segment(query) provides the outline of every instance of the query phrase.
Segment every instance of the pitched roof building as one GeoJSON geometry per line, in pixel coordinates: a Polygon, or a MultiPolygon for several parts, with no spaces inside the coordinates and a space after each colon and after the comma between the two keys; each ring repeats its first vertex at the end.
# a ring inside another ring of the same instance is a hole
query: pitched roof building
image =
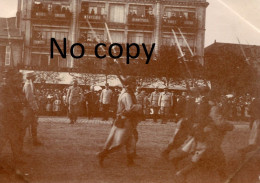
{"type": "Polygon", "coordinates": [[[246,62],[251,65],[255,68],[257,69],[257,74],[256,83],[254,84],[259,90],[260,92],[260,46],[258,45],[248,45],[242,44],[224,43],[216,42],[212,44],[205,48],[205,65],[212,64],[212,63],[208,62],[212,59],[208,59],[206,58],[223,57],[228,54],[233,53],[239,56],[241,56],[241,58],[244,58],[245,62],[246,62]]]}

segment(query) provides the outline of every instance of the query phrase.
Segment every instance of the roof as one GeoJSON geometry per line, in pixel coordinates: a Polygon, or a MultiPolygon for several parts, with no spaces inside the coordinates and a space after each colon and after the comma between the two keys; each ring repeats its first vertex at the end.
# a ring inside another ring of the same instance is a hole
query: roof
{"type": "Polygon", "coordinates": [[[243,44],[225,43],[216,42],[212,44],[205,48],[205,56],[212,55],[218,55],[228,52],[233,52],[244,57],[243,50],[246,56],[247,57],[256,58],[260,58],[260,46],[258,45],[247,45],[243,44]]]}
{"type": "Polygon", "coordinates": [[[8,18],[1,18],[0,16],[0,37],[4,37],[8,38],[8,31],[9,33],[11,38],[17,37],[21,37],[21,36],[20,32],[18,28],[16,28],[16,17],[8,18]],[[9,32],[8,30],[9,27],[9,32]]]}

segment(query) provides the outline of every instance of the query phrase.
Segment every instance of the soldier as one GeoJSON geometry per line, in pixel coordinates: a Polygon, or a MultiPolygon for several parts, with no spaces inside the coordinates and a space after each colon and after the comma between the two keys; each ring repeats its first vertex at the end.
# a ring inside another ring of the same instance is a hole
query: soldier
{"type": "Polygon", "coordinates": [[[35,96],[35,90],[34,85],[33,83],[36,77],[35,76],[35,72],[31,71],[33,72],[28,72],[26,75],[26,81],[23,88],[23,91],[25,95],[28,105],[25,107],[24,112],[24,119],[25,121],[29,121],[31,126],[31,132],[33,141],[33,145],[37,146],[38,145],[42,145],[42,144],[38,139],[37,135],[38,117],[38,112],[39,108],[37,102],[37,100],[35,96]]]}
{"type": "Polygon", "coordinates": [[[154,92],[151,93],[150,100],[151,106],[153,110],[153,121],[156,122],[157,122],[158,116],[159,107],[158,102],[160,94],[159,89],[158,91],[158,87],[156,87],[154,92]]]}
{"type": "Polygon", "coordinates": [[[68,90],[66,100],[67,100],[66,102],[69,108],[69,112],[70,124],[74,124],[76,122],[78,115],[80,105],[83,99],[83,93],[82,89],[78,86],[78,83],[76,79],[75,81],[74,79],[73,84],[68,90]]]}
{"type": "Polygon", "coordinates": [[[173,100],[172,95],[169,91],[168,93],[168,87],[165,87],[164,90],[164,92],[160,93],[160,95],[158,101],[158,106],[160,106],[160,110],[162,117],[162,124],[166,124],[166,122],[169,118],[170,110],[173,104],[173,100]]]}
{"type": "Polygon", "coordinates": [[[94,110],[95,108],[97,97],[96,93],[94,91],[94,86],[90,86],[90,91],[86,94],[85,99],[86,99],[86,103],[87,113],[88,119],[92,119],[94,116],[95,110],[94,110]]]}
{"type": "Polygon", "coordinates": [[[248,153],[254,151],[258,149],[260,145],[260,99],[259,97],[253,100],[249,110],[252,117],[252,122],[250,125],[250,133],[248,141],[248,145],[245,147],[239,150],[239,151],[241,155],[242,159],[244,159],[248,153]]]}
{"type": "Polygon", "coordinates": [[[181,118],[183,118],[185,114],[184,115],[186,103],[186,94],[187,96],[186,92],[182,92],[182,95],[178,97],[175,109],[175,112],[177,121],[181,118]]]}
{"type": "Polygon", "coordinates": [[[185,108],[184,106],[183,111],[184,109],[183,113],[184,115],[178,121],[176,126],[177,126],[172,138],[171,138],[170,142],[167,147],[162,153],[161,156],[166,159],[168,160],[169,153],[174,150],[178,149],[187,139],[191,134],[192,136],[192,124],[194,120],[195,112],[195,102],[190,96],[186,96],[185,108]]]}
{"type": "MultiPolygon", "coordinates": [[[[200,124],[200,128],[193,128],[194,133],[192,135],[194,141],[190,140],[189,143],[184,144],[179,154],[183,154],[181,158],[187,157],[191,162],[185,167],[177,172],[176,175],[186,177],[187,174],[194,169],[201,167],[209,169],[207,170],[212,170],[218,175],[221,180],[218,182],[223,182],[226,178],[226,162],[224,154],[221,147],[224,137],[228,131],[232,131],[234,127],[230,124],[226,123],[221,113],[221,109],[216,100],[216,99],[212,98],[209,102],[210,106],[208,111],[208,107],[204,103],[202,109],[205,113],[202,118],[198,118],[206,121],[200,124]]],[[[196,115],[202,115],[200,113],[196,115]]]]}
{"type": "Polygon", "coordinates": [[[136,99],[134,94],[135,82],[134,78],[129,77],[124,80],[124,88],[119,97],[118,102],[117,118],[114,122],[109,135],[107,139],[103,150],[98,153],[99,164],[102,166],[105,158],[111,153],[119,149],[124,146],[126,146],[127,156],[127,165],[130,166],[134,164],[135,149],[136,143],[134,135],[134,130],[136,128],[138,121],[138,116],[141,112],[141,105],[136,103],[136,99]]]}
{"type": "Polygon", "coordinates": [[[22,93],[22,74],[14,70],[7,70],[5,78],[0,88],[0,94],[1,92],[0,99],[0,153],[7,139],[10,142],[15,164],[20,163],[22,159],[21,160],[23,144],[23,139],[25,134],[26,128],[29,126],[28,121],[23,121],[22,112],[26,102],[24,95],[22,93]]]}
{"type": "MultiPolygon", "coordinates": [[[[142,89],[139,87],[137,87],[136,90],[135,95],[137,102],[138,105],[139,103],[142,107],[142,112],[144,108],[144,101],[145,103],[144,98],[144,94],[142,93],[142,89]]],[[[144,114],[142,117],[142,120],[144,120],[144,114]]]]}
{"type": "Polygon", "coordinates": [[[105,85],[105,89],[102,90],[100,97],[100,103],[102,106],[103,116],[103,120],[108,120],[109,114],[109,109],[112,102],[112,99],[113,93],[111,89],[109,89],[109,85],[107,82],[105,85]]]}

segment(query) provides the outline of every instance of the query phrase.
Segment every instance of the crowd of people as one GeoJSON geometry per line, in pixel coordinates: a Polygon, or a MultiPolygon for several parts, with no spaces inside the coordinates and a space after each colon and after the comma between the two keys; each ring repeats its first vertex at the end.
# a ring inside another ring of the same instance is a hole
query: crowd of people
{"type": "MultiPolygon", "coordinates": [[[[186,100],[197,103],[200,101],[198,96],[191,95],[186,92],[174,92],[166,88],[161,91],[157,88],[154,89],[154,92],[150,92],[138,86],[135,93],[138,99],[138,103],[142,105],[144,115],[144,119],[152,118],[156,123],[161,117],[163,120],[170,119],[176,119],[181,112],[186,100]],[[162,95],[163,99],[159,101],[160,94],[164,94],[166,95],[162,95]]],[[[116,112],[117,104],[117,100],[122,88],[117,87],[112,88],[107,84],[105,87],[109,90],[110,96],[103,106],[101,101],[100,101],[103,96],[104,91],[100,90],[94,90],[94,86],[90,86],[88,89],[82,89],[82,98],[79,105],[79,116],[83,116],[91,118],[96,117],[102,117],[106,114],[105,121],[110,117],[114,117],[116,112]]],[[[63,89],[36,89],[36,95],[39,106],[39,115],[46,116],[65,116],[68,112],[68,107],[66,102],[68,87],[64,87],[63,89]]],[[[223,95],[222,94],[220,103],[225,109],[225,118],[232,121],[250,121],[250,113],[249,109],[254,97],[249,94],[243,95],[245,96],[223,95]]]]}

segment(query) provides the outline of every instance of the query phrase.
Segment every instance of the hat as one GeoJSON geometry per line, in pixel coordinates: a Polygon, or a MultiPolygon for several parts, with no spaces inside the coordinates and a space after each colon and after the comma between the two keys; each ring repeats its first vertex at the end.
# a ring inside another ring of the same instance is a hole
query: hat
{"type": "Polygon", "coordinates": [[[26,75],[26,78],[30,78],[36,75],[34,71],[32,71],[27,73],[26,73],[25,77],[26,75]]]}

